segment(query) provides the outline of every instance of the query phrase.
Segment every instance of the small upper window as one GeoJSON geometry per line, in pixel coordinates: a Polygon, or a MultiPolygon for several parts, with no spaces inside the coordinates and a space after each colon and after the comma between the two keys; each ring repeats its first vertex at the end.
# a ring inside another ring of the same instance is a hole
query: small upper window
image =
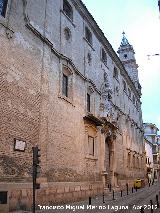
{"type": "Polygon", "coordinates": [[[124,54],[124,58],[126,59],[127,58],[127,54],[124,54]]]}
{"type": "Polygon", "coordinates": [[[107,64],[107,55],[104,49],[102,48],[101,56],[102,60],[104,63],[105,64],[107,64]]]}
{"type": "Polygon", "coordinates": [[[131,97],[131,91],[128,87],[128,95],[130,99],[131,97]]]}
{"type": "Polygon", "coordinates": [[[91,100],[90,94],[87,93],[87,111],[90,112],[91,110],[90,111],[91,107],[91,103],[89,102],[91,102],[90,98],[91,100]]]}
{"type": "Polygon", "coordinates": [[[88,42],[92,45],[92,34],[90,30],[89,31],[88,27],[85,27],[85,37],[88,42]]]}
{"type": "Polygon", "coordinates": [[[7,6],[8,0],[0,0],[0,15],[4,17],[5,17],[6,13],[7,6]]]}
{"type": "Polygon", "coordinates": [[[90,65],[91,65],[92,58],[91,53],[88,53],[87,56],[89,66],[90,65]]]}
{"type": "Polygon", "coordinates": [[[116,67],[114,67],[113,76],[114,77],[117,79],[118,79],[118,71],[116,67]]]}
{"type": "Polygon", "coordinates": [[[94,145],[95,141],[94,143],[94,138],[90,136],[88,136],[88,146],[89,150],[88,148],[89,153],[88,154],[92,156],[96,155],[95,154],[95,143],[94,145]]]}
{"type": "Polygon", "coordinates": [[[133,104],[135,104],[135,96],[133,94],[133,104]]]}
{"type": "Polygon", "coordinates": [[[62,97],[64,99],[70,102],[74,101],[73,100],[73,74],[69,67],[64,66],[62,70],[61,80],[60,82],[61,90],[60,94],[62,97]]]}
{"type": "Polygon", "coordinates": [[[66,15],[72,20],[73,20],[73,10],[71,6],[68,2],[67,0],[63,0],[63,10],[66,15]]]}
{"type": "Polygon", "coordinates": [[[127,91],[127,88],[126,83],[127,82],[123,81],[123,87],[124,91],[127,91]]]}
{"type": "Polygon", "coordinates": [[[62,94],[67,97],[68,97],[68,76],[64,74],[63,73],[62,86],[62,94]]]}

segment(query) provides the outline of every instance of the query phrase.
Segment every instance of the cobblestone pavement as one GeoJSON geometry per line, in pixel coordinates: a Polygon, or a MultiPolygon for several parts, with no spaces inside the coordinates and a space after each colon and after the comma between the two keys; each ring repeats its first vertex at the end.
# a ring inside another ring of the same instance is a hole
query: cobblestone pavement
{"type": "MultiPolygon", "coordinates": [[[[43,207],[39,205],[40,209],[42,210],[37,210],[36,213],[55,213],[53,212],[62,213],[70,213],[74,212],[78,213],[87,212],[99,213],[104,212],[108,212],[129,213],[136,213],[141,212],[141,206],[145,207],[144,208],[144,212],[147,213],[160,213],[160,208],[157,208],[156,195],[158,195],[159,203],[160,201],[160,183],[156,183],[155,185],[151,185],[150,187],[146,186],[147,187],[138,190],[136,193],[135,189],[133,194],[129,189],[129,193],[123,192],[123,196],[121,198],[121,193],[116,191],[115,196],[115,200],[113,200],[113,196],[111,192],[108,196],[107,194],[104,199],[105,203],[103,203],[103,197],[101,196],[95,197],[91,199],[91,205],[89,205],[89,199],[79,202],[56,206],[50,206],[50,210],[44,209],[44,205],[43,207]],[[150,200],[152,200],[153,204],[153,208],[151,211],[151,205],[150,200]]],[[[21,213],[27,213],[27,211],[21,211],[21,213]]]]}

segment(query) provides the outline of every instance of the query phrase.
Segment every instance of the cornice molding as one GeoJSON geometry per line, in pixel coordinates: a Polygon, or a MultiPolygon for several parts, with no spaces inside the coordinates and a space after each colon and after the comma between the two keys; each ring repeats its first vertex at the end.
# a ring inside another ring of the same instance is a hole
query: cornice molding
{"type": "Polygon", "coordinates": [[[100,28],[89,11],[88,10],[84,3],[80,0],[73,0],[73,2],[72,2],[82,16],[89,24],[92,29],[93,33],[94,32],[96,36],[97,34],[97,39],[101,42],[108,52],[111,58],[115,60],[114,61],[117,66],[120,70],[121,74],[127,81],[127,84],[129,81],[132,88],[132,89],[135,93],[136,96],[140,98],[140,96],[133,82],[127,72],[122,62],[114,50],[112,46],[109,42],[100,28]]]}

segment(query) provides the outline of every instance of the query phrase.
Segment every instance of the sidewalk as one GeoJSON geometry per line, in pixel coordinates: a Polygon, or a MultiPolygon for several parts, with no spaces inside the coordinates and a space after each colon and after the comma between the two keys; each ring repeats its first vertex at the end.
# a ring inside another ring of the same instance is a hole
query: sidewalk
{"type": "MultiPolygon", "coordinates": [[[[103,195],[92,198],[91,199],[91,205],[89,205],[89,199],[87,199],[83,201],[72,203],[56,206],[44,206],[38,205],[39,209],[40,210],[36,210],[36,213],[48,212],[49,213],[55,212],[60,213],[66,213],[77,212],[75,213],[90,212],[98,213],[105,212],[123,212],[132,213],[132,212],[136,213],[140,212],[140,209],[143,204],[145,209],[144,213],[151,212],[150,207],[150,200],[154,201],[153,202],[153,212],[160,212],[160,209],[156,209],[156,194],[160,195],[159,194],[160,188],[160,184],[158,183],[149,187],[149,186],[144,187],[146,188],[139,189],[136,191],[135,188],[133,194],[130,188],[127,195],[127,191],[123,191],[123,195],[121,198],[121,192],[115,192],[114,201],[113,198],[113,192],[108,194],[109,195],[105,195],[104,200],[105,203],[103,203],[103,195]]],[[[29,211],[17,211],[13,213],[29,213],[29,211]]]]}

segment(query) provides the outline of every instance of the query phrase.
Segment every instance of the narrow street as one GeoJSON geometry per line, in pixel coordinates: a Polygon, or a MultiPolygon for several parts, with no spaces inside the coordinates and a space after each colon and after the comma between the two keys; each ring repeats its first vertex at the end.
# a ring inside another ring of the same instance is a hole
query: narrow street
{"type": "Polygon", "coordinates": [[[147,213],[153,212],[156,213],[160,212],[160,208],[157,208],[156,195],[158,195],[158,200],[160,201],[159,197],[160,187],[160,183],[156,183],[156,184],[149,186],[151,187],[147,186],[146,187],[133,192],[133,194],[131,190],[129,190],[128,196],[126,192],[123,192],[123,196],[121,198],[121,193],[116,191],[115,196],[115,200],[113,200],[113,196],[112,193],[111,193],[104,198],[105,203],[103,203],[103,198],[102,196],[96,197],[91,199],[91,204],[89,207],[89,199],[81,202],[72,203],[58,206],[50,206],[50,210],[47,210],[47,205],[46,207],[38,205],[42,209],[39,211],[35,211],[38,212],[68,212],[75,212],[79,213],[80,212],[92,212],[96,213],[105,212],[127,212],[132,213],[141,212],[141,206],[145,207],[144,208],[144,212],[147,213]],[[150,200],[152,200],[153,204],[153,209],[151,212],[151,207],[150,200]]]}

